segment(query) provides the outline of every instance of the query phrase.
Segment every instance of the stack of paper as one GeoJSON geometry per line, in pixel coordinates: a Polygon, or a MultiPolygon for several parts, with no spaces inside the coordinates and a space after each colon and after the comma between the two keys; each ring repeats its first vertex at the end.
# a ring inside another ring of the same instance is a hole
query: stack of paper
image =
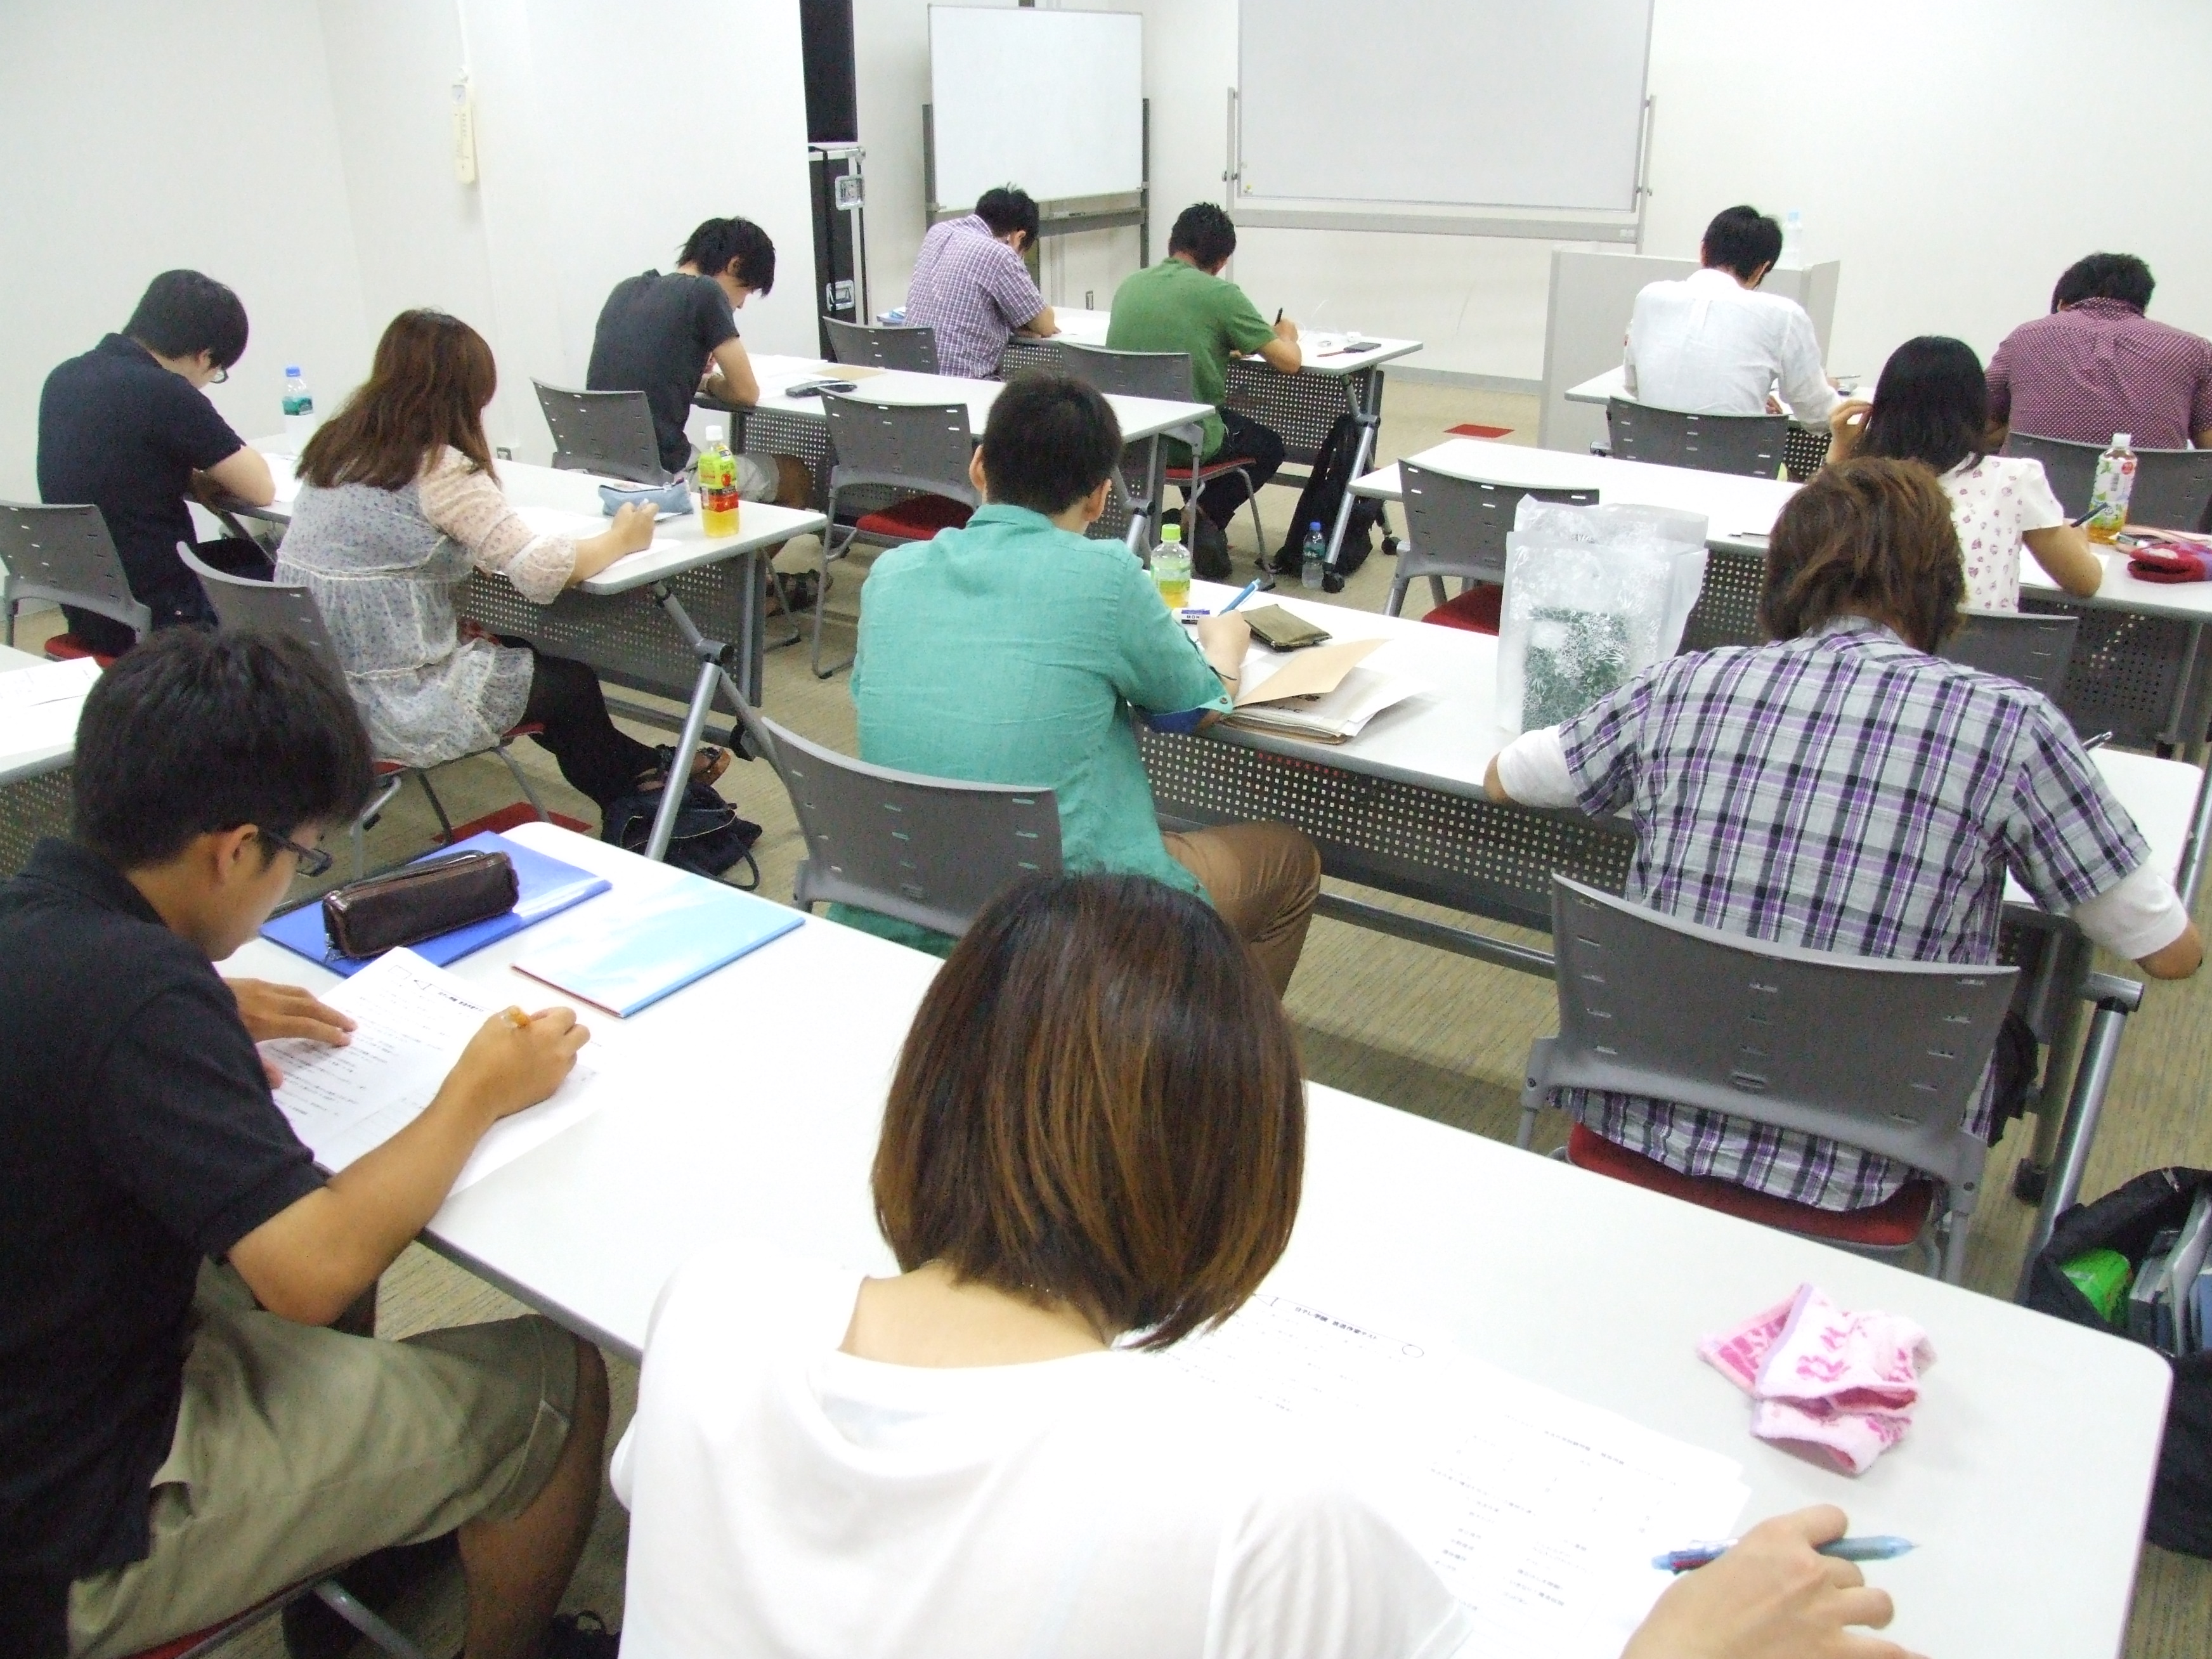
{"type": "Polygon", "coordinates": [[[1300,1437],[1326,1442],[1342,1455],[1361,1494],[1407,1536],[1474,1616],[1485,1659],[1613,1659],[1672,1577],[1651,1565],[1654,1556],[1694,1542],[1730,1536],[1749,1496],[1739,1464],[1519,1379],[1467,1355],[1384,1333],[1282,1298],[1258,1296],[1218,1332],[1180,1344],[1162,1358],[1245,1406],[1282,1413],[1300,1437]]]}
{"type": "Polygon", "coordinates": [[[11,751],[20,755],[43,749],[65,747],[73,742],[81,703],[102,672],[96,659],[88,657],[0,672],[0,738],[11,751]]]}
{"type": "Polygon", "coordinates": [[[1248,657],[1232,720],[1243,726],[1327,743],[1340,743],[1357,735],[1375,715],[1423,690],[1417,682],[1361,666],[1364,659],[1386,642],[1378,638],[1279,653],[1255,646],[1248,657]]]}

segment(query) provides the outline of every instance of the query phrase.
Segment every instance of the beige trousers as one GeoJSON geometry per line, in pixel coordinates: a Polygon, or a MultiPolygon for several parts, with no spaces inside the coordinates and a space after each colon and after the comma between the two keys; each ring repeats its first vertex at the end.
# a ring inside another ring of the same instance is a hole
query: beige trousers
{"type": "Polygon", "coordinates": [[[1236,823],[1189,833],[1167,833],[1163,836],[1168,853],[1200,881],[1217,911],[1249,947],[1279,996],[1286,990],[1301,954],[1319,890],[1320,858],[1312,841],[1295,827],[1278,823],[1236,823]]]}

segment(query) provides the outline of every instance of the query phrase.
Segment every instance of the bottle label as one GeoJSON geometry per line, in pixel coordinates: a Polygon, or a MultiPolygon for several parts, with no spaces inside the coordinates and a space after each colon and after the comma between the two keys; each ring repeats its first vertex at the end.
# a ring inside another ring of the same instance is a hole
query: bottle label
{"type": "Polygon", "coordinates": [[[283,413],[287,418],[312,414],[313,407],[312,397],[303,392],[296,396],[287,394],[282,400],[283,413]]]}
{"type": "Polygon", "coordinates": [[[702,494],[726,489],[735,491],[736,466],[734,456],[726,450],[715,446],[702,453],[697,462],[697,483],[702,494]]]}

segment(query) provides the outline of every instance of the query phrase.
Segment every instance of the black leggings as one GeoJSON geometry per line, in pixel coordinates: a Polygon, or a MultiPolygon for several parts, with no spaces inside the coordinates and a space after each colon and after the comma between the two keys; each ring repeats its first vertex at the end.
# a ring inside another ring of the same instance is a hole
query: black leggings
{"type": "Polygon", "coordinates": [[[501,638],[504,645],[532,650],[533,660],[530,694],[520,723],[543,726],[534,740],[554,757],[565,780],[605,811],[617,799],[636,792],[639,776],[659,769],[659,757],[654,750],[621,732],[612,723],[595,672],[584,663],[538,652],[524,640],[501,638]]]}
{"type": "MultiPolygon", "coordinates": [[[[1243,458],[1252,464],[1245,469],[1253,492],[1267,484],[1286,459],[1283,438],[1269,428],[1229,410],[1219,411],[1224,429],[1224,441],[1208,459],[1209,465],[1231,458],[1243,458]]],[[[1243,482],[1232,474],[1208,482],[1200,500],[1200,509],[1213,524],[1225,531],[1249,495],[1243,482]]]]}

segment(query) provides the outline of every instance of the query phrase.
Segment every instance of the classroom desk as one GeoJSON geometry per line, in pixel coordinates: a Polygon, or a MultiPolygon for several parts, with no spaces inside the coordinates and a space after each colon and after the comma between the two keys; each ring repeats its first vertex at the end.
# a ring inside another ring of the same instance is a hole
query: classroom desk
{"type": "MultiPolygon", "coordinates": [[[[1372,456],[1381,419],[1384,366],[1423,349],[1423,341],[1363,335],[1374,344],[1369,351],[1304,356],[1299,371],[1286,377],[1255,356],[1236,359],[1229,366],[1224,406],[1257,420],[1284,436],[1289,458],[1309,466],[1337,416],[1350,413],[1359,429],[1350,476],[1360,477],[1372,456]]],[[[1059,338],[1103,348],[1110,323],[1110,312],[1054,309],[1059,338]]],[[[1031,361],[1050,363],[1049,339],[1017,335],[1002,362],[1010,368],[1031,361]]],[[[1341,501],[1329,538],[1328,562],[1335,567],[1348,525],[1352,501],[1341,501]]]]}
{"type": "Polygon", "coordinates": [[[2127,554],[2092,547],[2106,570],[2098,593],[2085,599],[2065,594],[2023,548],[2020,557],[2022,608],[2081,617],[2065,697],[2087,731],[2112,729],[2121,742],[2171,744],[2194,757],[2202,753],[2212,714],[2212,652],[2206,649],[2206,626],[2212,622],[2212,583],[2166,584],[2146,582],[2129,573],[2127,554]]]}
{"type": "MultiPolygon", "coordinates": [[[[821,398],[788,397],[786,388],[803,381],[838,377],[842,366],[812,358],[765,355],[750,359],[762,394],[757,405],[741,407],[702,399],[702,405],[729,412],[735,418],[766,417],[814,439],[798,447],[819,452],[800,457],[818,468],[828,458],[821,398]]],[[[1146,445],[1147,479],[1142,499],[1130,501],[1127,543],[1142,556],[1149,551],[1152,520],[1163,485],[1160,440],[1164,434],[1186,435],[1209,410],[1209,405],[1115,396],[1109,398],[1127,442],[1146,445]]],[[[898,405],[964,405],[971,434],[979,441],[1003,382],[896,371],[855,377],[854,398],[898,405]]],[[[779,447],[773,432],[757,434],[750,447],[758,451],[779,447]]]]}
{"type": "MultiPolygon", "coordinates": [[[[1626,388],[1626,365],[1618,365],[1568,389],[1563,395],[1568,401],[1602,406],[1615,398],[1631,398],[1626,388]]],[[[1845,398],[1856,397],[1861,376],[1839,376],[1838,390],[1845,398]]],[[[1808,429],[1826,430],[1826,422],[1801,422],[1792,414],[1792,423],[1808,429]]]]}
{"type": "MultiPolygon", "coordinates": [[[[476,572],[458,596],[456,610],[503,634],[526,636],[549,651],[580,657],[604,677],[687,703],[678,743],[680,774],[700,743],[718,689],[758,707],[762,696],[767,561],[771,550],[794,536],[824,531],[828,521],[820,513],[745,501],[735,536],[708,537],[698,511],[656,520],[653,546],[622,559],[544,607],[529,603],[502,580],[476,572]],[[700,608],[717,638],[702,630],[684,601],[700,608]],[[665,629],[648,614],[656,608],[665,620],[665,629]],[[732,561],[741,567],[733,580],[726,574],[732,561]]],[[[585,473],[503,461],[498,465],[502,486],[516,507],[575,516],[580,532],[607,523],[598,493],[602,480],[585,473]]],[[[258,443],[276,477],[276,499],[269,506],[238,509],[268,522],[288,525],[298,487],[292,457],[270,439],[258,443]]],[[[681,790],[665,790],[647,846],[653,859],[664,856],[682,803],[681,790]]]]}
{"type": "MultiPolygon", "coordinates": [[[[67,834],[72,809],[72,758],[75,718],[82,699],[41,706],[34,714],[0,725],[0,877],[14,874],[22,867],[34,842],[42,836],[67,834]]],[[[46,658],[9,647],[0,647],[0,674],[43,665],[46,658]]]]}
{"type": "MultiPolygon", "coordinates": [[[[1912,1536],[1921,1552],[1871,1573],[1898,1597],[1896,1638],[1925,1652],[2071,1658],[2118,1651],[2169,1386],[2165,1362],[2136,1345],[1656,1195],[1319,1085],[1311,1085],[1304,1200],[1291,1244],[1266,1287],[1387,1329],[1443,1339],[1527,1377],[1740,1462],[1753,1494],[1746,1519],[1822,1500],[1847,1506],[1856,1530],[1912,1536]],[[1928,1328],[1937,1352],[1911,1435],[1864,1477],[1844,1479],[1750,1437],[1745,1399],[1694,1356],[1697,1340],[1788,1295],[1807,1279],[1850,1306],[1904,1313],[1928,1328]],[[2053,1525],[2051,1494],[2064,1493],[2065,1524],[2053,1525]]],[[[430,1245],[573,1329],[635,1358],[659,1287],[673,1267],[708,1242],[734,1234],[881,1273],[893,1266],[873,1226],[867,1182],[884,1091],[900,1042],[937,962],[819,919],[624,1023],[623,1063],[637,1066],[630,1094],[445,1204],[425,1232],[430,1245]]],[[[519,939],[465,957],[453,971],[533,1007],[554,999],[508,969],[519,939]]],[[[508,833],[622,881],[635,862],[620,851],[535,823],[508,833]]],[[[256,940],[228,969],[323,988],[325,971],[256,940]]]]}

